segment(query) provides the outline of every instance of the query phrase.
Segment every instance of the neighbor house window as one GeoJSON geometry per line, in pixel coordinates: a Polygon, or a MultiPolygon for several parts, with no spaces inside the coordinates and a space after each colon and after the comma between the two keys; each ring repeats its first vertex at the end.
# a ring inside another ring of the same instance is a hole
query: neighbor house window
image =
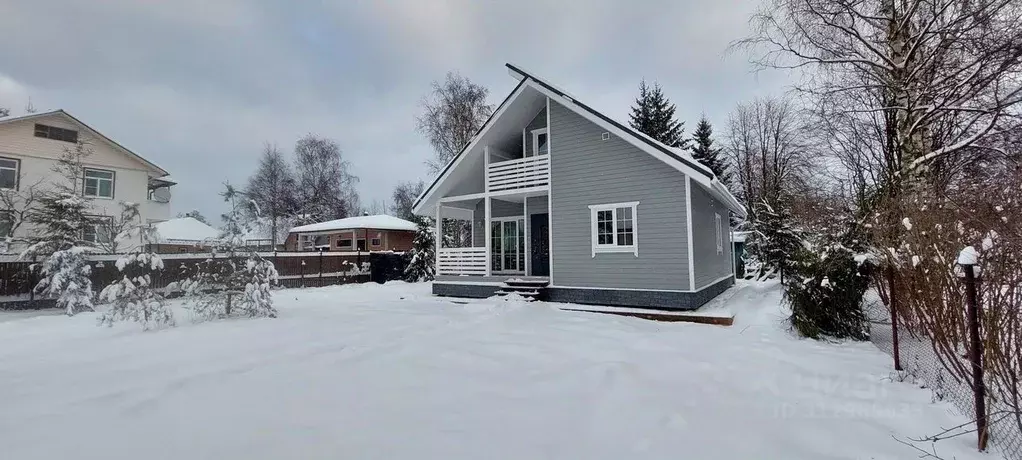
{"type": "Polygon", "coordinates": [[[35,137],[57,140],[72,143],[77,143],[78,139],[78,131],[41,124],[35,124],[35,137]]]}
{"type": "Polygon", "coordinates": [[[83,228],[82,240],[89,243],[98,244],[109,244],[111,241],[111,232],[110,225],[111,221],[109,217],[92,217],[83,228]]]}
{"type": "Polygon", "coordinates": [[[349,237],[345,238],[336,240],[336,247],[338,248],[347,249],[351,249],[352,247],[352,239],[349,237]]]}
{"type": "Polygon", "coordinates": [[[716,247],[718,256],[724,252],[722,227],[721,218],[721,214],[715,214],[716,241],[716,247]]]}
{"type": "Polygon", "coordinates": [[[114,190],[115,172],[106,170],[93,169],[85,168],[84,195],[89,197],[110,198],[114,198],[114,190]]]}
{"type": "Polygon", "coordinates": [[[6,238],[12,236],[14,224],[14,216],[13,212],[9,211],[0,211],[0,238],[6,238]]]}
{"type": "Polygon", "coordinates": [[[382,245],[382,242],[380,238],[378,237],[374,238],[372,238],[370,242],[371,246],[376,247],[378,247],[382,245]]]}
{"type": "Polygon", "coordinates": [[[630,252],[638,257],[637,230],[637,207],[639,202],[621,203],[589,206],[591,213],[591,224],[592,254],[594,258],[597,253],[609,253],[613,252],[622,253],[630,252]]]}
{"type": "Polygon", "coordinates": [[[20,166],[20,160],[0,157],[0,189],[16,190],[18,187],[18,182],[20,166]]]}
{"type": "Polygon", "coordinates": [[[549,136],[547,128],[532,130],[533,142],[533,149],[534,155],[549,154],[549,136]]]}

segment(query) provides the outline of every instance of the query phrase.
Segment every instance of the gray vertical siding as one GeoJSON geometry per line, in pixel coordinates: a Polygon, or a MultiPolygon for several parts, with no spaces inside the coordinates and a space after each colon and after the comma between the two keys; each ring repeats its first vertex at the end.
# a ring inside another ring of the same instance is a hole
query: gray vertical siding
{"type": "Polygon", "coordinates": [[[536,129],[547,128],[546,110],[544,107],[537,115],[525,128],[525,146],[526,156],[531,156],[535,154],[533,147],[532,136],[532,131],[536,129]]]}
{"type": "Polygon", "coordinates": [[[689,290],[685,175],[616,136],[604,142],[601,137],[604,130],[568,109],[550,101],[552,198],[551,229],[553,233],[553,283],[558,286],[668,290],[689,290]],[[630,253],[605,253],[592,256],[590,211],[588,205],[638,201],[637,214],[638,258],[630,253]]]}
{"type": "Polygon", "coordinates": [[[695,288],[699,290],[732,273],[732,250],[728,235],[729,229],[729,218],[728,209],[699,185],[693,184],[692,189],[693,241],[693,249],[695,269],[695,288]],[[723,243],[723,254],[717,254],[715,214],[721,215],[721,235],[723,243]]]}
{"type": "MultiPolygon", "coordinates": [[[[476,204],[473,225],[473,246],[478,247],[484,247],[487,234],[485,227],[485,201],[481,200],[476,204]]],[[[491,199],[491,208],[492,217],[500,217],[523,216],[523,204],[504,201],[497,199],[491,199]]],[[[545,206],[545,196],[544,198],[544,208],[545,206]]]]}
{"type": "Polygon", "coordinates": [[[527,198],[528,202],[528,211],[529,215],[536,214],[548,213],[548,196],[538,196],[536,197],[531,197],[527,198]]]}

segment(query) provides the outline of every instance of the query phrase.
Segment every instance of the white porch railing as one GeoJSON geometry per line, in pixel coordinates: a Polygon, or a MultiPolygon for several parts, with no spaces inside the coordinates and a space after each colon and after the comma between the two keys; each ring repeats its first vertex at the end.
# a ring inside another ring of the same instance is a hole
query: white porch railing
{"type": "Polygon", "coordinates": [[[441,248],[437,256],[437,274],[446,275],[486,275],[487,261],[486,247],[472,248],[441,248]]]}
{"type": "Polygon", "coordinates": [[[549,155],[540,155],[493,163],[489,164],[487,172],[488,177],[489,191],[493,192],[526,188],[549,185],[550,169],[550,162],[549,155]]]}

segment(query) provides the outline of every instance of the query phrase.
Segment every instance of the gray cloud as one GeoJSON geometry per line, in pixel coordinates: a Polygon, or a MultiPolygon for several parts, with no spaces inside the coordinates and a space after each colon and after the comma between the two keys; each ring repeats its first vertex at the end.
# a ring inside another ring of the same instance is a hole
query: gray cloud
{"type": "Polygon", "coordinates": [[[491,89],[491,100],[498,103],[514,85],[502,63],[512,61],[544,77],[615,118],[625,119],[640,77],[660,81],[690,128],[703,111],[720,127],[735,102],[778,90],[785,79],[777,74],[751,74],[743,56],[725,56],[727,44],[746,33],[746,23],[756,1],[628,1],[588,0],[491,2],[459,1],[274,2],[179,0],[173,2],[118,0],[84,2],[64,1],[17,2],[2,6],[0,28],[8,38],[0,47],[0,103],[20,112],[30,94],[37,109],[64,108],[170,171],[181,183],[174,192],[175,213],[195,208],[210,216],[223,211],[216,194],[225,180],[242,184],[255,166],[263,142],[273,142],[288,151],[299,136],[310,132],[336,139],[361,180],[359,188],[365,202],[387,199],[397,182],[425,177],[424,161],[432,152],[414,128],[417,105],[432,81],[453,68],[491,89]]]}

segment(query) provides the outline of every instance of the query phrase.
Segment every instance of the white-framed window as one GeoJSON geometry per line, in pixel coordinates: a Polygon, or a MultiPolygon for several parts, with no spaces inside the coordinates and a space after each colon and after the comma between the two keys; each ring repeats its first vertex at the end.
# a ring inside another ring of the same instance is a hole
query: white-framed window
{"type": "Polygon", "coordinates": [[[374,247],[378,247],[382,245],[382,243],[381,238],[377,237],[373,237],[375,238],[371,238],[370,244],[374,247]]]}
{"type": "Polygon", "coordinates": [[[99,198],[107,198],[112,199],[114,196],[115,171],[85,168],[84,193],[85,196],[99,198]]]}
{"type": "Polygon", "coordinates": [[[594,205],[590,205],[591,219],[592,257],[599,253],[633,253],[637,258],[638,254],[637,221],[637,208],[639,201],[634,202],[594,205]]]}
{"type": "Polygon", "coordinates": [[[722,219],[720,213],[715,213],[716,244],[717,255],[719,255],[724,253],[722,225],[722,219]]]}
{"type": "Polygon", "coordinates": [[[83,228],[82,233],[82,240],[89,243],[96,244],[109,244],[111,241],[111,231],[110,227],[111,221],[110,217],[96,216],[98,217],[90,217],[88,221],[83,228]]]}
{"type": "Polygon", "coordinates": [[[0,157],[0,189],[17,190],[20,167],[20,160],[4,157],[0,157]]]}
{"type": "Polygon", "coordinates": [[[549,136],[547,128],[532,130],[532,136],[533,154],[538,155],[549,154],[549,136]]]}

